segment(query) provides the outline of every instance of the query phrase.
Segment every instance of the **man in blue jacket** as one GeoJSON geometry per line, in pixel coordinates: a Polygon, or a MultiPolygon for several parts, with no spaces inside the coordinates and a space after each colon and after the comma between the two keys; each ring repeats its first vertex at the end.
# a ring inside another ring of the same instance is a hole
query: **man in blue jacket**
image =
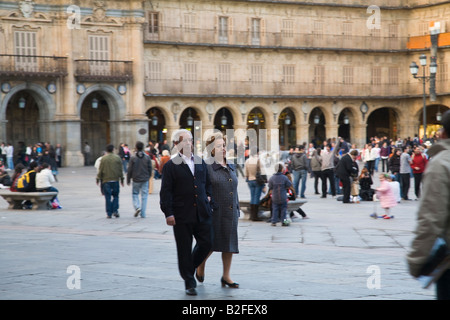
{"type": "Polygon", "coordinates": [[[160,193],[160,206],[166,218],[166,224],[173,227],[177,249],[179,272],[185,283],[186,295],[196,295],[196,281],[194,277],[195,270],[207,257],[212,247],[212,228],[211,219],[213,202],[211,198],[212,191],[207,169],[205,162],[199,157],[193,155],[193,141],[191,133],[187,130],[182,129],[175,132],[173,142],[178,152],[163,167],[162,181],[160,193]],[[197,239],[196,244],[192,251],[193,238],[197,239]]]}

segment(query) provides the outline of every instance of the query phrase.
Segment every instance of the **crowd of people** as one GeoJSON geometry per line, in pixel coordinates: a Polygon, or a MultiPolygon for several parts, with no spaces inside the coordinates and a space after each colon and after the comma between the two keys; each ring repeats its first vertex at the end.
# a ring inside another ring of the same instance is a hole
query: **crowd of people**
{"type": "MultiPolygon", "coordinates": [[[[298,198],[305,199],[313,194],[324,198],[331,196],[345,204],[378,200],[385,211],[381,216],[373,215],[373,218],[391,219],[390,209],[402,201],[409,200],[410,179],[414,179],[414,191],[417,201],[422,197],[422,178],[430,157],[428,150],[434,141],[421,141],[418,137],[394,140],[384,137],[374,137],[360,149],[341,138],[329,139],[317,146],[313,143],[294,146],[290,150],[273,153],[261,152],[255,147],[244,145],[244,161],[228,161],[241,153],[236,148],[228,150],[226,137],[217,132],[205,143],[213,148],[206,150],[202,158],[194,154],[194,145],[191,133],[186,130],[178,130],[171,148],[166,140],[160,144],[137,142],[133,149],[123,142],[116,151],[114,145],[108,145],[104,153],[96,162],[97,173],[96,180],[105,198],[106,218],[118,217],[120,184],[132,185],[134,216],[146,217],[147,199],[153,179],[162,179],[160,193],[160,207],[166,218],[166,224],[173,227],[177,248],[180,275],[185,282],[186,294],[196,296],[196,282],[204,282],[206,261],[213,252],[222,252],[223,275],[220,281],[223,287],[238,288],[239,284],[231,280],[230,272],[232,255],[238,253],[237,225],[240,213],[238,194],[239,172],[244,178],[250,191],[250,219],[256,221],[262,220],[259,213],[262,200],[269,199],[270,221],[274,227],[280,222],[287,227],[287,203],[298,198]],[[307,193],[307,179],[314,179],[314,189],[307,193]],[[379,183],[374,183],[377,172],[379,183]],[[196,245],[191,249],[195,237],[196,245]]],[[[56,176],[54,170],[62,164],[58,154],[49,144],[38,144],[20,149],[11,183],[11,191],[20,190],[16,182],[27,172],[31,182],[27,184],[28,191],[58,191],[53,185],[56,176]]],[[[10,160],[11,146],[2,144],[1,153],[7,164],[6,168],[0,161],[0,178],[7,169],[13,168],[10,160]]]]}

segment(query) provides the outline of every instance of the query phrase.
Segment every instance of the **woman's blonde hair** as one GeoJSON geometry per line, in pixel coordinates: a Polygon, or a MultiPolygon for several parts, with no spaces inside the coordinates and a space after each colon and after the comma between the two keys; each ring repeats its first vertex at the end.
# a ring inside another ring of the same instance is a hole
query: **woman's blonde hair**
{"type": "Polygon", "coordinates": [[[210,156],[214,157],[215,155],[215,148],[213,147],[207,147],[212,144],[213,144],[214,141],[219,139],[223,139],[226,144],[226,137],[220,132],[216,132],[212,134],[211,135],[206,141],[206,146],[210,156]]]}

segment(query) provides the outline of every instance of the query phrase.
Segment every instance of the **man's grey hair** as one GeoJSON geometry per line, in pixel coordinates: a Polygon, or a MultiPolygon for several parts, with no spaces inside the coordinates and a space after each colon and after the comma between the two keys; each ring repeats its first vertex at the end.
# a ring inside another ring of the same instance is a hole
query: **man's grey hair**
{"type": "Polygon", "coordinates": [[[172,135],[172,140],[174,144],[176,144],[180,141],[180,137],[183,135],[187,134],[192,138],[193,138],[192,134],[189,130],[185,129],[177,129],[172,135]]]}

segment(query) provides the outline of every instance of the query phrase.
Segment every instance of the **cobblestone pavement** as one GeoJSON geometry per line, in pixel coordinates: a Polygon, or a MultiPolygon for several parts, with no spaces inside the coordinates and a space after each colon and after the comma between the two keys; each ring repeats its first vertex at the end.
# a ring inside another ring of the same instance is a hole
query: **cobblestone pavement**
{"type": "MultiPolygon", "coordinates": [[[[207,262],[205,282],[198,285],[198,297],[185,296],[183,283],[178,272],[176,250],[172,231],[159,208],[159,179],[154,182],[154,191],[149,197],[147,219],[134,218],[130,186],[122,187],[120,193],[120,218],[106,219],[104,200],[95,181],[95,169],[91,167],[61,168],[56,185],[60,192],[61,210],[8,210],[6,201],[0,198],[0,298],[4,300],[27,299],[49,299],[126,300],[130,299],[171,300],[375,300],[434,300],[434,289],[422,289],[419,283],[408,274],[405,257],[412,239],[418,201],[405,201],[391,210],[396,218],[390,220],[372,219],[368,216],[375,211],[382,212],[376,202],[364,202],[357,204],[344,204],[330,197],[323,199],[313,193],[312,179],[308,179],[306,196],[308,201],[302,208],[311,219],[295,219],[289,227],[273,226],[265,222],[253,222],[241,217],[239,227],[240,253],[233,256],[232,279],[240,284],[240,289],[221,288],[220,281],[222,269],[221,254],[214,253],[207,262]]],[[[240,199],[249,198],[248,187],[241,176],[239,184],[240,199]]]]}

